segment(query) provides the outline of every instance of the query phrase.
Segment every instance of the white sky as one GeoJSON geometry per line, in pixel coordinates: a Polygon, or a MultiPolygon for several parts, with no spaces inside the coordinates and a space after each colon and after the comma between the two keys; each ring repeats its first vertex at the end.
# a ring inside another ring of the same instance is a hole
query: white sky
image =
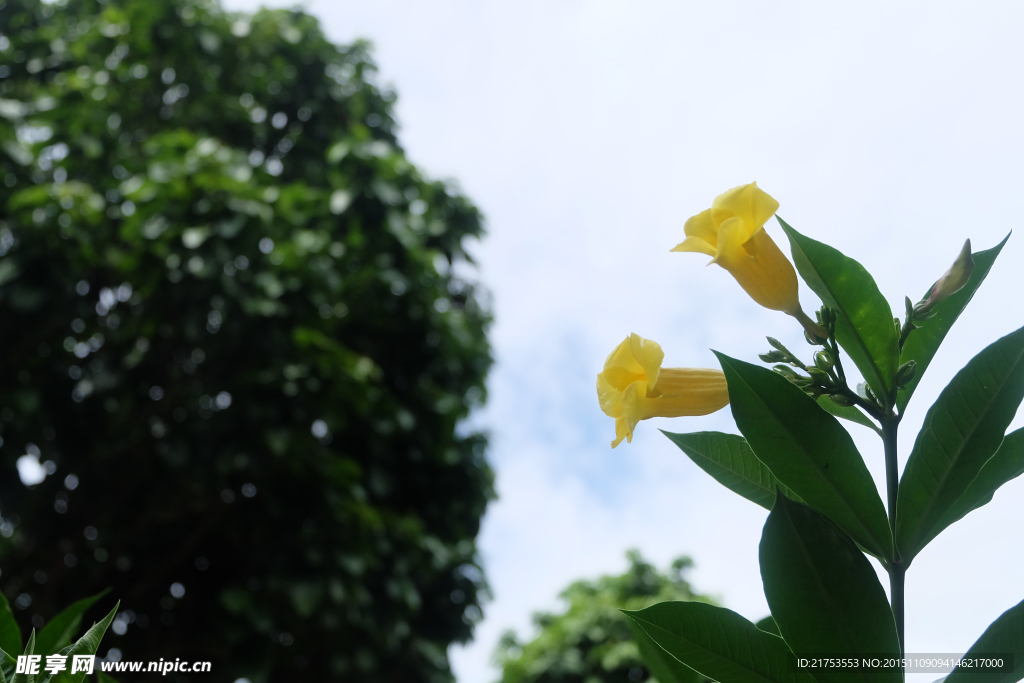
{"type": "MultiPolygon", "coordinates": [[[[572,580],[624,569],[624,550],[634,546],[662,567],[681,553],[694,558],[693,584],[753,620],[766,615],[756,551],[766,512],[721,488],[656,431],[736,430],[728,410],[710,417],[641,424],[633,444],[609,450],[614,427],[598,410],[593,382],[606,354],[631,330],[662,343],[667,365],[715,367],[710,347],[750,361],[767,348],[764,334],[805,350],[799,328],[786,316],[759,309],[720,268],[704,268],[704,257],[667,251],[682,239],[682,223],[727,188],[754,180],[781,202],[780,215],[803,233],[828,242],[867,265],[899,315],[905,293],[916,299],[949,265],[965,237],[986,249],[1016,226],[1024,152],[1021,25],[1024,9],[1019,3],[883,2],[628,2],[537,0],[502,3],[463,0],[350,2],[337,0],[306,3],[335,41],[371,38],[383,80],[397,86],[401,140],[413,161],[432,176],[454,177],[488,217],[489,236],[474,249],[495,302],[494,342],[498,363],[490,379],[490,406],[480,418],[491,430],[500,497],[487,514],[480,542],[494,597],[472,645],[451,651],[460,683],[490,683],[498,674],[488,663],[500,633],[509,627],[528,637],[532,611],[557,608],[556,594],[572,580]]],[[[1024,478],[1004,487],[993,502],[946,532],[918,557],[908,576],[908,652],[963,652],[997,615],[1023,598],[1024,478]]],[[[1021,325],[1021,239],[1013,237],[975,301],[950,335],[910,406],[900,443],[905,460],[926,409],[950,376],[987,343],[1021,325]]],[[[862,429],[854,433],[876,479],[882,482],[881,444],[862,429]]],[[[253,9],[257,1],[227,0],[230,9],[253,9]]],[[[768,230],[788,252],[782,233],[772,221],[768,230]]],[[[805,309],[818,305],[804,286],[805,309]]]]}

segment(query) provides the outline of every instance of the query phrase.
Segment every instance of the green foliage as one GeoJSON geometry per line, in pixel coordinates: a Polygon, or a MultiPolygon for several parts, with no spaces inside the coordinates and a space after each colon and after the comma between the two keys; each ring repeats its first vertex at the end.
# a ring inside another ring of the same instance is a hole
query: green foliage
{"type": "Polygon", "coordinates": [[[22,651],[22,641],[21,632],[12,612],[6,597],[0,594],[0,650],[10,656],[14,655],[22,651]]]}
{"type": "MultiPolygon", "coordinates": [[[[35,683],[35,675],[25,672],[21,673],[14,673],[11,677],[11,683],[35,683]]],[[[30,634],[27,640],[23,654],[27,656],[36,654],[35,645],[35,631],[33,630],[30,634]]]]}
{"type": "Polygon", "coordinates": [[[754,454],[746,440],[739,436],[714,432],[679,434],[663,432],[671,440],[702,469],[726,487],[762,507],[771,511],[777,493],[780,489],[788,497],[798,500],[798,496],[781,484],[754,454]]]}
{"type": "Polygon", "coordinates": [[[1024,473],[1024,429],[1019,429],[1006,435],[995,454],[985,463],[981,470],[963,493],[934,527],[935,534],[962,518],[972,511],[990,502],[996,490],[1006,483],[1024,473]]]}
{"type": "Polygon", "coordinates": [[[945,679],[948,683],[1013,683],[1022,678],[1021,663],[1024,659],[1024,600],[1005,612],[991,624],[965,654],[965,658],[974,655],[983,657],[994,654],[1009,654],[1013,656],[1013,666],[1011,671],[1000,673],[986,672],[977,670],[957,668],[945,679]]]}
{"type": "Polygon", "coordinates": [[[777,624],[772,616],[768,616],[757,622],[756,625],[759,629],[768,633],[781,636],[779,629],[777,624]]]}
{"type": "Polygon", "coordinates": [[[804,671],[797,671],[790,661],[792,654],[785,641],[758,628],[746,619],[728,609],[697,603],[666,602],[627,614],[639,624],[652,639],[673,656],[714,680],[723,681],[755,681],[761,683],[812,683],[815,679],[804,671]]]}
{"type": "MultiPolygon", "coordinates": [[[[467,241],[482,234],[481,215],[457,190],[426,178],[407,160],[394,134],[393,93],[374,85],[374,66],[363,43],[339,47],[325,40],[315,19],[300,11],[263,11],[254,16],[228,15],[211,2],[127,0],[4,0],[0,5],[5,42],[0,105],[0,316],[8,333],[0,336],[0,496],[3,587],[25,624],[88,592],[111,586],[126,608],[114,625],[118,646],[135,659],[213,659],[225,678],[444,682],[450,679],[446,648],[470,637],[485,585],[473,542],[493,486],[483,435],[456,426],[485,398],[484,377],[491,363],[486,302],[467,276],[467,241]],[[14,464],[26,452],[52,464],[57,473],[30,488],[19,483],[14,464]]],[[[0,645],[14,638],[0,627],[0,645]]]]}
{"type": "Polygon", "coordinates": [[[952,380],[929,410],[908,461],[900,485],[896,528],[899,553],[908,564],[924,546],[942,530],[941,522],[1003,442],[1005,432],[1024,396],[1024,327],[990,345],[971,360],[952,380]]]}
{"type": "Polygon", "coordinates": [[[849,434],[836,419],[820,408],[815,401],[779,374],[718,353],[728,383],[731,406],[737,425],[758,457],[780,481],[807,503],[829,516],[866,549],[880,559],[892,556],[892,542],[884,508],[867,469],[849,434]]]}
{"type": "Polygon", "coordinates": [[[890,405],[899,361],[898,333],[894,328],[891,309],[869,273],[861,264],[829,246],[801,235],[779,218],[779,222],[789,237],[796,268],[806,283],[838,316],[835,338],[853,360],[866,379],[886,405],[890,405]]]}
{"type": "MultiPolygon", "coordinates": [[[[759,550],[760,567],[768,603],[780,633],[793,652],[857,656],[867,654],[900,656],[900,646],[893,617],[884,591],[871,565],[847,534],[816,510],[780,496],[765,524],[759,550]]],[[[896,669],[864,670],[827,668],[813,672],[819,683],[840,683],[865,680],[894,683],[902,682],[902,673],[896,669]]]]}
{"type": "MultiPolygon", "coordinates": [[[[659,681],[663,683],[707,683],[707,679],[688,667],[661,647],[631,618],[627,618],[626,622],[637,646],[640,658],[650,674],[648,681],[659,681]]],[[[642,678],[642,672],[637,676],[637,669],[630,669],[634,676],[642,678]]]]}
{"type": "MultiPolygon", "coordinates": [[[[103,620],[95,624],[67,650],[62,652],[68,657],[70,662],[75,655],[96,655],[103,637],[118,612],[119,603],[107,615],[103,620]]],[[[71,666],[53,677],[53,683],[81,683],[85,678],[85,672],[71,673],[71,666]]]]}
{"type": "Polygon", "coordinates": [[[881,433],[878,427],[859,408],[852,406],[841,406],[837,404],[828,395],[822,395],[816,399],[819,406],[834,416],[850,421],[873,430],[877,433],[881,433]]]}
{"type": "MultiPolygon", "coordinates": [[[[94,596],[78,601],[53,618],[51,624],[64,625],[60,633],[60,640],[55,640],[52,636],[45,638],[42,633],[37,637],[35,628],[31,632],[24,648],[5,652],[5,656],[0,664],[0,683],[10,680],[14,683],[59,683],[69,682],[80,683],[85,677],[85,673],[79,672],[72,676],[70,671],[73,655],[95,655],[99,645],[118,611],[118,602],[102,621],[93,624],[74,644],[72,640],[79,629],[84,611],[105,595],[106,591],[94,596]],[[36,654],[41,656],[40,672],[36,674],[16,673],[15,657],[19,654],[29,655],[36,654]],[[46,656],[60,653],[66,657],[67,670],[53,675],[45,671],[46,656]]],[[[12,614],[0,614],[0,628],[17,631],[18,627],[12,614]]],[[[95,672],[100,672],[97,665],[95,672]]]]}
{"type": "Polygon", "coordinates": [[[604,576],[594,581],[580,581],[569,586],[560,596],[568,605],[562,614],[543,613],[533,617],[539,632],[529,643],[522,643],[513,632],[506,633],[499,644],[496,659],[502,670],[502,683],[625,683],[656,680],[662,683],[701,683],[694,673],[659,655],[645,667],[639,655],[649,644],[634,638],[629,621],[621,610],[637,610],[662,601],[709,601],[708,597],[696,594],[682,574],[692,564],[686,557],[676,560],[667,574],[661,574],[634,551],[627,554],[631,565],[623,575],[604,576]],[[656,671],[663,675],[653,678],[656,671]]]}
{"type": "MultiPolygon", "coordinates": [[[[974,269],[968,282],[962,289],[935,305],[926,324],[921,323],[907,338],[901,350],[900,359],[901,364],[910,361],[916,362],[917,368],[916,375],[897,396],[897,407],[903,413],[919,382],[946,335],[969,303],[984,280],[1009,237],[1008,235],[999,244],[990,249],[973,253],[974,269]]],[[[930,287],[924,298],[930,294],[930,287]]]]}
{"type": "Polygon", "coordinates": [[[896,538],[900,554],[908,564],[942,529],[940,523],[999,447],[1024,395],[1024,327],[990,345],[973,358],[949,383],[929,410],[900,480],[899,505],[897,509],[896,538]]]}
{"type": "Polygon", "coordinates": [[[56,653],[71,644],[72,640],[77,633],[81,624],[84,613],[109,591],[103,591],[98,594],[75,602],[49,621],[39,633],[37,640],[37,648],[39,652],[46,654],[56,653]]]}

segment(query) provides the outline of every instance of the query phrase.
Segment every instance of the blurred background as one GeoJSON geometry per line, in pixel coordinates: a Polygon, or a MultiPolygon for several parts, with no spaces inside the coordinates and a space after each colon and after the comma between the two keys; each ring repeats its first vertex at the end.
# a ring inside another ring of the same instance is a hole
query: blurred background
{"type": "MultiPolygon", "coordinates": [[[[765,512],[716,485],[655,429],[736,431],[729,414],[640,424],[635,440],[612,451],[613,424],[597,408],[593,381],[607,353],[631,331],[662,343],[668,366],[715,366],[712,348],[749,360],[767,349],[765,334],[800,349],[802,332],[788,317],[758,308],[721,269],[705,269],[703,257],[667,251],[682,239],[682,224],[724,190],[756,179],[793,227],[862,261],[898,313],[948,268],[965,238],[987,249],[1016,227],[1024,98],[1016,84],[1024,9],[1012,4],[866,3],[844,8],[811,3],[520,2],[314,2],[265,11],[249,1],[0,0],[0,316],[0,464],[0,585],[22,625],[44,624],[61,606],[110,586],[124,608],[107,642],[127,659],[213,659],[211,680],[522,681],[644,680],[648,675],[609,616],[625,600],[708,598],[755,620],[767,614],[755,555],[765,512]]],[[[1021,481],[1014,482],[924,550],[907,577],[907,651],[963,652],[999,613],[1021,600],[1021,481]]],[[[1020,235],[1013,237],[921,383],[901,430],[904,459],[929,404],[957,369],[991,340],[1020,326],[1020,235]]],[[[850,428],[878,482],[883,478],[881,448],[870,431],[850,428]]],[[[804,309],[819,305],[804,287],[804,309]]]]}

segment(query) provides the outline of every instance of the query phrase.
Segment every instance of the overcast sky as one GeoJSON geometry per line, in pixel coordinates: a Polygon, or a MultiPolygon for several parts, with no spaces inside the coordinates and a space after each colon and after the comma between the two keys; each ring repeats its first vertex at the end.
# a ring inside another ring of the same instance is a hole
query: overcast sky
{"type": "MultiPolygon", "coordinates": [[[[339,43],[363,36],[373,41],[382,81],[397,88],[401,140],[412,160],[433,177],[455,178],[486,215],[490,235],[472,249],[480,263],[479,277],[493,294],[497,322],[491,334],[498,362],[490,380],[490,405],[480,419],[490,430],[500,499],[490,507],[479,542],[495,596],[471,646],[451,651],[460,683],[491,683],[498,675],[489,663],[497,638],[508,627],[529,637],[531,612],[557,608],[557,593],[574,579],[624,570],[624,551],[634,546],[663,568],[681,553],[694,558],[693,585],[753,620],[767,614],[756,558],[766,512],[717,485],[656,431],[736,430],[730,414],[640,424],[634,443],[610,451],[613,423],[598,410],[593,381],[607,353],[631,331],[658,341],[666,351],[666,366],[716,366],[711,348],[754,361],[767,334],[809,351],[791,318],[761,309],[719,268],[704,268],[705,256],[668,252],[682,238],[684,221],[729,187],[755,180],[781,203],[780,213],[792,226],[857,258],[872,272],[897,314],[906,293],[916,299],[947,268],[967,236],[978,249],[993,246],[1019,222],[1024,94],[1021,84],[1023,5],[1018,3],[884,2],[623,2],[535,0],[502,3],[461,0],[355,2],[329,0],[305,4],[339,43]]],[[[989,505],[941,535],[915,562],[907,578],[908,652],[963,652],[996,616],[1023,598],[1024,480],[1006,485],[989,505]]],[[[1016,235],[930,368],[903,422],[900,446],[904,463],[926,410],[951,375],[986,344],[1024,323],[1021,234],[1016,235]]],[[[850,427],[877,481],[883,481],[881,444],[870,432],[850,427]]],[[[259,2],[227,0],[231,9],[253,9],[259,2]]],[[[773,220],[768,231],[789,252],[773,220]]],[[[819,304],[804,286],[805,309],[819,304]]]]}

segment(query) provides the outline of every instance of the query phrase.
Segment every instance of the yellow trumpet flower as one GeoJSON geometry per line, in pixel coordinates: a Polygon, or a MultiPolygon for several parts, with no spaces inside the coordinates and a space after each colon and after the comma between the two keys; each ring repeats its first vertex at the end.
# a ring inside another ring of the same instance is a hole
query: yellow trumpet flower
{"type": "Polygon", "coordinates": [[[707,254],[714,259],[710,263],[718,264],[730,273],[754,301],[767,308],[784,312],[794,317],[810,332],[821,337],[827,337],[827,332],[809,318],[802,310],[799,302],[797,277],[793,266],[764,229],[764,224],[778,209],[780,203],[759,188],[755,182],[731,189],[715,198],[711,208],[691,217],[684,225],[686,239],[671,250],[677,252],[695,252],[707,254]]]}
{"type": "Polygon", "coordinates": [[[605,414],[615,419],[616,438],[611,444],[614,449],[624,438],[631,443],[634,427],[642,420],[654,417],[676,417],[706,415],[725,407],[729,402],[726,379],[720,370],[683,368],[660,368],[665,354],[658,344],[632,333],[608,356],[602,372],[597,375],[597,390],[600,407],[605,414]]]}

